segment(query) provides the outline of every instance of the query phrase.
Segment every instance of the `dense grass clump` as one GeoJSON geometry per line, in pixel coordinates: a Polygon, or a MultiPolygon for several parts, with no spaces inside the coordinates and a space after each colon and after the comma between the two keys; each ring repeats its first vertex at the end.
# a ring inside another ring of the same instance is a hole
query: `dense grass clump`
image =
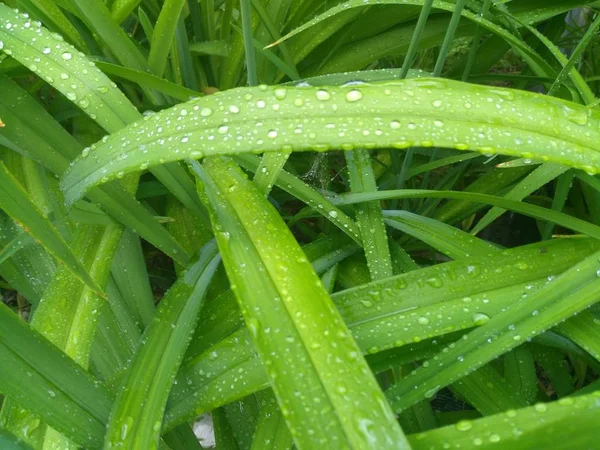
{"type": "Polygon", "coordinates": [[[600,396],[600,119],[599,16],[595,1],[269,0],[4,0],[0,2],[0,306],[0,449],[201,449],[193,428],[200,416],[210,417],[218,450],[307,449],[597,449],[600,396]]]}

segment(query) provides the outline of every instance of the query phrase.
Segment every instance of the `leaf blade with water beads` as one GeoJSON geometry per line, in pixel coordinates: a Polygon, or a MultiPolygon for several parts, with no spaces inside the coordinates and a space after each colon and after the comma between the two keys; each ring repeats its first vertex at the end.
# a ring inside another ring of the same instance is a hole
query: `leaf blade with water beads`
{"type": "MultiPolygon", "coordinates": [[[[0,76],[0,88],[4,93],[0,99],[0,115],[5,118],[6,126],[0,129],[0,133],[17,146],[27,151],[31,158],[41,162],[45,167],[58,176],[62,174],[69,165],[70,161],[83,151],[83,147],[28,93],[15,82],[4,76],[0,76]]],[[[135,198],[125,188],[131,189],[131,179],[124,188],[117,183],[111,183],[98,190],[90,191],[89,196],[92,201],[97,202],[115,219],[135,230],[147,240],[177,260],[185,261],[186,252],[135,198]]],[[[71,72],[64,71],[65,76],[71,77],[71,72]]]]}
{"type": "Polygon", "coordinates": [[[269,87],[241,88],[215,94],[155,114],[146,120],[114,134],[105,142],[99,143],[89,157],[79,158],[63,178],[62,185],[69,203],[79,199],[90,187],[106,182],[120,174],[139,171],[141,167],[149,167],[186,158],[194,159],[221,154],[240,154],[255,151],[325,151],[331,149],[350,149],[360,146],[406,148],[412,144],[423,146],[453,147],[458,149],[538,158],[582,168],[593,174],[600,169],[600,152],[598,148],[600,115],[582,106],[528,92],[471,85],[448,80],[410,79],[393,82],[324,88],[302,87],[269,87]],[[397,99],[407,99],[401,112],[396,107],[397,99]]]}
{"type": "MultiPolygon", "coordinates": [[[[105,305],[105,300],[90,290],[64,267],[60,267],[45,292],[30,321],[31,327],[55,345],[82,367],[87,368],[100,313],[105,305]]],[[[110,258],[118,242],[118,236],[109,229],[112,225],[108,227],[96,226],[82,226],[76,230],[71,245],[71,249],[98,284],[104,286],[110,272],[110,258]]],[[[29,442],[31,438],[41,440],[40,446],[63,448],[69,448],[69,442],[60,434],[46,428],[34,411],[18,413],[23,407],[11,401],[4,404],[2,414],[6,428],[29,442]],[[35,438],[20,434],[37,427],[35,438]]]]}
{"type": "MultiPolygon", "coordinates": [[[[528,246],[472,261],[456,261],[415,271],[334,294],[332,298],[363,353],[376,357],[384,350],[402,351],[431,337],[445,343],[446,334],[481,326],[514,304],[516,299],[523,301],[553,276],[566,270],[597,249],[599,244],[596,240],[585,238],[555,240],[539,245],[528,246]],[[425,280],[443,279],[446,290],[430,285],[425,280]],[[374,299],[374,292],[382,292],[380,299],[374,299]],[[466,274],[464,279],[457,277],[460,272],[466,274]],[[525,261],[530,265],[523,271],[525,261]]],[[[267,377],[246,330],[239,327],[240,321],[233,297],[219,298],[218,305],[224,311],[210,327],[224,331],[224,336],[215,338],[215,333],[209,333],[202,339],[209,340],[206,346],[193,353],[182,367],[170,399],[165,425],[168,430],[174,425],[253,392],[267,386],[267,377]],[[244,382],[238,384],[242,373],[244,382]],[[237,322],[229,323],[236,315],[237,322]]],[[[213,317],[215,308],[206,307],[206,314],[213,317]]]]}
{"type": "Polygon", "coordinates": [[[599,253],[594,253],[565,272],[530,296],[527,302],[520,302],[492,319],[484,325],[468,334],[466,338],[431,360],[431,365],[417,369],[410,377],[390,388],[386,393],[395,410],[401,410],[420,400],[431,392],[456,380],[494,358],[517,346],[525,339],[535,336],[595,303],[599,300],[598,289],[600,281],[597,277],[599,253]]]}
{"type": "MultiPolygon", "coordinates": [[[[26,26],[27,18],[4,5],[0,3],[0,50],[16,59],[58,90],[93,120],[110,133],[114,132],[141,118],[141,114],[109,78],[96,67],[92,61],[65,42],[57,35],[53,35],[38,24],[26,26]]],[[[164,166],[151,168],[152,173],[187,206],[199,214],[203,214],[203,210],[190,177],[177,165],[168,164],[164,166]]],[[[110,31],[114,25],[110,24],[111,19],[102,16],[106,8],[102,1],[81,2],[78,7],[85,9],[87,14],[98,20],[98,26],[107,37],[125,36],[126,42],[131,42],[118,26],[118,32],[111,35],[110,31]],[[97,17],[93,13],[98,12],[97,17]]],[[[125,184],[131,191],[137,184],[137,178],[129,178],[125,184]]],[[[173,255],[174,259],[181,259],[185,264],[188,255],[181,258],[177,255],[173,255]]],[[[122,50],[125,46],[114,44],[113,50],[122,50]]],[[[138,52],[134,45],[132,52],[138,52]]],[[[80,153],[85,156],[89,150],[80,153]]],[[[133,57],[128,61],[137,59],[133,57]]]]}
{"type": "Polygon", "coordinates": [[[0,343],[3,363],[0,367],[0,384],[5,395],[17,401],[26,408],[39,413],[44,420],[54,428],[64,433],[78,443],[93,449],[99,449],[104,434],[105,422],[108,417],[112,403],[112,399],[107,390],[93,377],[44,338],[33,330],[4,304],[0,304],[0,343]],[[26,385],[20,381],[28,378],[31,382],[26,385]]]}
{"type": "Polygon", "coordinates": [[[484,449],[505,448],[530,448],[540,446],[544,448],[559,448],[565,450],[576,450],[585,446],[594,441],[597,431],[596,424],[597,416],[600,406],[600,391],[580,397],[568,398],[546,404],[541,403],[524,409],[510,410],[504,413],[471,421],[461,421],[454,425],[448,426],[408,437],[414,449],[422,450],[453,445],[469,448],[473,446],[484,449]],[[570,439],[563,438],[567,432],[570,439]]]}
{"type": "MultiPolygon", "coordinates": [[[[355,206],[358,224],[365,255],[372,280],[376,280],[393,276],[392,262],[389,248],[387,230],[383,218],[380,202],[369,202],[355,206]]],[[[363,149],[345,152],[345,157],[348,167],[349,179],[352,192],[377,191],[377,186],[371,163],[370,151],[363,149]]]]}
{"type": "Polygon", "coordinates": [[[108,424],[105,442],[105,449],[121,446],[130,449],[138,449],[142,450],[157,447],[161,432],[164,409],[172,383],[196,323],[208,285],[220,261],[215,243],[210,241],[200,253],[198,260],[183,274],[168,292],[156,311],[153,321],[148,327],[142,338],[142,343],[134,357],[117,395],[108,424]]]}
{"type": "Polygon", "coordinates": [[[298,447],[303,448],[330,443],[337,446],[364,446],[370,443],[381,448],[405,448],[405,437],[380,397],[378,388],[356,346],[307,259],[281,218],[272,206],[232,162],[212,157],[204,163],[204,168],[195,165],[213,209],[217,237],[223,260],[246,321],[266,367],[283,414],[298,447]],[[364,420],[368,421],[368,430],[364,428],[364,420]],[[360,405],[359,411],[349,405],[360,405]],[[285,339],[276,338],[281,332],[285,339]]]}
{"type": "Polygon", "coordinates": [[[27,193],[5,166],[3,162],[0,162],[0,207],[26,230],[32,236],[36,239],[54,256],[64,263],[67,268],[94,291],[102,295],[102,290],[85,269],[64,240],[60,234],[37,207],[27,193]]]}

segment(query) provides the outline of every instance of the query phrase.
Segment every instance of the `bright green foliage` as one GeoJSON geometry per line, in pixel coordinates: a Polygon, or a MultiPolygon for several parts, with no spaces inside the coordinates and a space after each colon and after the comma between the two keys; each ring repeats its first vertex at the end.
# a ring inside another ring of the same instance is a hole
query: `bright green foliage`
{"type": "Polygon", "coordinates": [[[424,0],[0,0],[0,325],[0,448],[13,450],[200,450],[191,425],[203,414],[211,414],[217,448],[235,450],[344,449],[597,448],[600,378],[600,69],[600,11],[595,0],[464,1],[424,0]]]}

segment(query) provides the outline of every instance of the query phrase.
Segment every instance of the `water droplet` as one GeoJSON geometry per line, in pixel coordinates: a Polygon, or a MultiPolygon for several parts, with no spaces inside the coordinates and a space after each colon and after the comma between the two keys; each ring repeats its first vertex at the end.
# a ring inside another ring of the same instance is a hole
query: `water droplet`
{"type": "Polygon", "coordinates": [[[425,398],[429,399],[433,398],[436,395],[440,388],[440,386],[437,386],[425,392],[424,397],[425,395],[425,398]]]}
{"type": "Polygon", "coordinates": [[[229,129],[227,125],[221,125],[220,127],[219,125],[218,132],[220,134],[225,134],[227,133],[229,129]]]}
{"type": "Polygon", "coordinates": [[[442,105],[442,101],[440,100],[436,100],[432,102],[432,105],[437,108],[441,107],[442,105]]]}
{"type": "Polygon", "coordinates": [[[278,136],[278,132],[275,130],[270,130],[267,134],[267,135],[270,139],[274,139],[278,136]]]}
{"type": "Polygon", "coordinates": [[[467,431],[471,430],[473,426],[471,422],[471,421],[466,420],[462,420],[458,422],[457,422],[455,426],[457,430],[462,431],[467,431]]]}
{"type": "Polygon", "coordinates": [[[185,109],[181,109],[180,111],[180,115],[183,116],[187,116],[188,112],[187,109],[183,108],[185,109]]]}
{"type": "Polygon", "coordinates": [[[276,88],[274,92],[274,97],[275,95],[276,99],[281,100],[285,99],[287,94],[287,90],[283,88],[276,88]]]}
{"type": "Polygon", "coordinates": [[[489,322],[490,318],[488,315],[481,313],[477,313],[473,315],[473,321],[474,325],[480,326],[485,324],[489,322]]]}
{"type": "Polygon", "coordinates": [[[425,317],[419,317],[418,319],[418,323],[421,325],[425,325],[429,324],[429,320],[425,317]]]}
{"type": "Polygon", "coordinates": [[[337,218],[338,216],[338,212],[334,210],[330,210],[332,211],[329,211],[328,215],[332,218],[337,218]]]}
{"type": "Polygon", "coordinates": [[[364,97],[361,91],[357,89],[352,89],[346,94],[346,98],[348,102],[355,102],[360,100],[364,97]]]}
{"type": "Polygon", "coordinates": [[[200,115],[204,117],[207,117],[212,115],[213,113],[212,109],[207,107],[200,109],[200,115]]]}
{"type": "Polygon", "coordinates": [[[330,99],[331,97],[330,93],[326,90],[322,89],[320,89],[316,92],[316,96],[318,100],[322,101],[326,101],[330,99]]]}
{"type": "Polygon", "coordinates": [[[230,105],[229,107],[229,111],[234,114],[236,114],[240,112],[240,108],[235,105],[230,105]]]}
{"type": "Polygon", "coordinates": [[[61,55],[64,60],[71,60],[72,58],[72,54],[69,52],[63,52],[62,55],[61,55]]]}
{"type": "Polygon", "coordinates": [[[534,405],[535,412],[536,411],[542,413],[547,411],[547,407],[546,404],[542,403],[538,403],[534,405]]]}

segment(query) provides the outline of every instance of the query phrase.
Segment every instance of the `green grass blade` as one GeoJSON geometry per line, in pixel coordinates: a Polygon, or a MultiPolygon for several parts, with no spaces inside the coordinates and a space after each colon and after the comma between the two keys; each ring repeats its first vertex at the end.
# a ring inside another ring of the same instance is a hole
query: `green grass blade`
{"type": "MultiPolygon", "coordinates": [[[[37,305],[42,296],[56,269],[54,259],[41,245],[34,243],[21,251],[8,260],[0,264],[0,276],[6,281],[32,304],[37,305]]],[[[9,243],[18,235],[23,234],[23,230],[11,219],[4,213],[0,211],[0,229],[3,231],[0,235],[0,247],[4,248],[9,243]]]]}
{"type": "MultiPolygon", "coordinates": [[[[537,387],[537,377],[535,363],[532,353],[527,346],[520,346],[504,355],[504,373],[507,387],[514,393],[525,400],[525,404],[529,405],[533,404],[537,397],[538,388],[537,387]]],[[[571,323],[572,318],[563,323],[571,323]]]]}
{"type": "Polygon", "coordinates": [[[519,397],[518,393],[511,390],[512,386],[508,384],[505,380],[489,363],[479,369],[464,377],[452,385],[452,390],[456,391],[466,398],[469,403],[474,407],[483,415],[492,415],[512,409],[518,409],[527,406],[527,403],[519,397]]]}
{"type": "Polygon", "coordinates": [[[385,211],[384,214],[386,224],[391,227],[397,229],[415,237],[427,243],[451,258],[456,259],[467,257],[484,257],[499,251],[499,249],[493,245],[482,240],[477,239],[465,232],[436,220],[414,214],[407,211],[385,211]]]}
{"type": "Polygon", "coordinates": [[[594,254],[568,270],[530,297],[526,303],[520,303],[506,312],[497,316],[481,327],[469,333],[468,339],[462,340],[454,347],[434,358],[430,367],[417,369],[407,380],[394,386],[386,393],[394,409],[401,410],[435,392],[441,387],[456,380],[499,355],[519,345],[523,339],[530,338],[586,308],[598,300],[597,290],[600,283],[597,279],[598,263],[598,254],[594,254]]]}
{"type": "MultiPolygon", "coordinates": [[[[359,229],[372,281],[389,277],[393,275],[387,232],[383,219],[380,202],[368,202],[356,206],[357,223],[359,229]]],[[[366,150],[361,149],[345,153],[349,174],[350,187],[353,192],[369,192],[378,191],[371,163],[370,153],[366,150]]]]}
{"type": "Polygon", "coordinates": [[[145,450],[157,447],[161,431],[161,426],[164,409],[172,383],[196,323],[198,314],[203,304],[204,296],[209,283],[220,261],[217,255],[217,248],[214,242],[206,245],[198,258],[178,280],[168,292],[156,311],[155,317],[142,338],[142,344],[134,357],[114,403],[108,425],[104,449],[122,446],[125,448],[145,450]]]}
{"type": "Polygon", "coordinates": [[[441,76],[445,64],[459,23],[463,11],[467,0],[457,0],[448,28],[447,32],[441,47],[433,72],[433,76],[437,77],[441,76]]]}
{"type": "Polygon", "coordinates": [[[186,101],[191,98],[203,95],[198,92],[176,84],[146,72],[103,61],[95,61],[95,65],[106,74],[120,79],[129,81],[137,84],[141,87],[155,90],[181,101],[186,101]]]}
{"type": "MultiPolygon", "coordinates": [[[[342,231],[358,243],[361,242],[359,230],[355,222],[320,193],[297,177],[281,169],[275,184],[280,188],[287,192],[308,205],[314,210],[335,225],[342,231]]],[[[260,166],[260,161],[252,155],[240,155],[235,159],[241,166],[252,171],[257,172],[260,166]]]]}
{"type": "Polygon", "coordinates": [[[584,312],[560,324],[555,329],[557,332],[566,337],[578,345],[596,359],[600,361],[600,331],[598,325],[599,320],[597,316],[590,312],[584,312]]]}
{"type": "Polygon", "coordinates": [[[148,64],[152,72],[158,77],[162,77],[164,73],[173,41],[179,17],[185,4],[185,0],[166,0],[163,5],[159,16],[154,28],[148,59],[148,64]]]}
{"type": "Polygon", "coordinates": [[[292,448],[293,444],[292,437],[286,425],[272,390],[266,390],[261,393],[257,394],[260,404],[260,411],[252,443],[251,450],[287,450],[292,448]]]}
{"type": "Polygon", "coordinates": [[[565,399],[548,404],[540,404],[520,410],[510,410],[502,414],[471,421],[461,421],[456,424],[409,437],[413,449],[423,450],[451,445],[467,448],[474,446],[484,449],[505,448],[554,448],[564,450],[577,450],[587,445],[595,439],[600,393],[595,393],[571,399],[565,399]],[[565,432],[570,438],[565,439],[565,432]]]}
{"type": "Polygon", "coordinates": [[[351,150],[357,147],[389,147],[406,148],[414,144],[427,147],[452,147],[463,150],[474,150],[487,154],[503,154],[543,159],[582,168],[592,174],[599,169],[598,134],[596,113],[575,104],[526,92],[472,85],[447,80],[412,79],[380,84],[328,88],[325,96],[322,88],[302,87],[268,87],[244,88],[215,94],[151,115],[148,120],[114,134],[106,141],[98,144],[88,158],[79,158],[63,178],[62,183],[69,204],[79,198],[91,187],[115,178],[119,175],[171,161],[221,154],[234,154],[255,151],[307,150],[322,151],[333,149],[351,150]],[[312,118],[300,127],[296,124],[298,114],[312,118]],[[355,116],[360,116],[363,125],[359,127],[351,125],[355,116]],[[405,98],[404,108],[398,112],[396,100],[405,98]],[[520,120],[515,124],[515,114],[520,120]]]}
{"type": "Polygon", "coordinates": [[[125,305],[129,308],[132,318],[137,324],[141,332],[150,324],[155,313],[154,297],[148,274],[140,240],[132,231],[126,230],[123,234],[117,250],[112,261],[112,277],[125,305]]]}
{"type": "MultiPolygon", "coordinates": [[[[538,167],[523,180],[508,192],[504,197],[513,200],[522,200],[526,197],[561,175],[569,169],[565,167],[553,164],[543,164],[538,167]]],[[[506,210],[496,207],[488,211],[484,217],[480,219],[473,229],[472,234],[476,235],[504,213],[506,210]]]]}
{"type": "Polygon", "coordinates": [[[133,41],[129,37],[126,33],[111,16],[111,13],[102,0],[70,0],[89,27],[100,39],[106,45],[110,51],[121,64],[140,70],[148,69],[148,65],[144,57],[133,41]]]}
{"type": "Polygon", "coordinates": [[[111,10],[111,14],[115,22],[119,24],[123,22],[138,6],[143,0],[115,0],[112,4],[111,10]]]}
{"type": "Polygon", "coordinates": [[[102,289],[93,279],[78,260],[60,234],[44,216],[43,212],[38,209],[24,189],[7,169],[4,163],[0,162],[0,207],[26,230],[32,236],[37,240],[54,256],[64,263],[67,268],[79,279],[89,286],[94,291],[102,295],[102,289]]]}
{"type": "MultiPolygon", "coordinates": [[[[0,3],[0,39],[3,43],[2,51],[7,52],[25,66],[31,68],[65,96],[76,104],[88,115],[109,131],[114,131],[139,118],[139,114],[127,99],[108,78],[90,64],[89,60],[73,47],[40,26],[24,27],[27,19],[0,3]],[[44,60],[43,64],[36,62],[44,60]]],[[[94,0],[89,3],[94,3],[98,0],[94,0]]]]}
{"type": "Polygon", "coordinates": [[[33,450],[29,446],[22,442],[14,436],[8,432],[0,428],[0,447],[6,450],[33,450]]]}
{"type": "Polygon", "coordinates": [[[555,223],[580,233],[595,237],[600,239],[600,227],[572,216],[531,204],[523,203],[491,195],[468,192],[438,191],[430,190],[392,190],[373,193],[346,194],[336,199],[332,199],[334,204],[341,205],[358,203],[368,201],[398,198],[438,198],[459,199],[496,206],[523,214],[532,217],[555,223]]]}
{"type": "Polygon", "coordinates": [[[254,181],[258,189],[266,195],[267,197],[270,192],[277,179],[279,176],[291,153],[289,152],[279,152],[275,153],[266,153],[263,157],[260,164],[255,173],[254,181]]]}
{"type": "Polygon", "coordinates": [[[421,41],[422,36],[433,4],[433,0],[425,0],[421,9],[420,15],[417,23],[407,51],[399,78],[403,79],[406,78],[413,63],[421,41]]]}
{"type": "Polygon", "coordinates": [[[0,335],[2,359],[3,363],[0,367],[0,385],[3,393],[20,403],[23,407],[39,413],[48,424],[67,435],[78,443],[92,449],[98,449],[103,436],[105,425],[112,403],[111,399],[106,390],[77,364],[40,335],[32,331],[30,327],[4,305],[0,303],[0,335]],[[30,384],[25,385],[19,381],[24,378],[30,380],[30,384]]]}
{"type": "Polygon", "coordinates": [[[375,445],[381,448],[405,448],[405,438],[380,396],[375,380],[367,371],[358,349],[333,308],[327,295],[305,256],[278,214],[253,185],[243,178],[242,173],[231,164],[217,159],[206,161],[200,173],[219,224],[217,237],[226,269],[233,284],[248,326],[266,365],[280,406],[297,446],[302,449],[324,444],[360,446],[375,445]],[[348,406],[356,401],[369,413],[346,416],[348,406]],[[284,342],[271,337],[276,328],[287,336],[284,342]],[[344,362],[343,375],[335,365],[336,358],[344,362]],[[277,232],[277,243],[268,236],[271,229],[277,232]],[[272,245],[287,249],[282,253],[275,253],[272,245]],[[361,429],[363,419],[369,422],[368,431],[361,429]],[[252,270],[258,264],[264,268],[264,273],[252,270]],[[322,337],[329,335],[337,336],[334,342],[322,337]],[[304,316],[312,318],[309,324],[303,321],[304,316]],[[318,417],[312,413],[318,409],[318,417]]]}
{"type": "MultiPolygon", "coordinates": [[[[48,287],[30,322],[32,328],[44,336],[81,366],[87,368],[94,335],[96,331],[99,315],[105,305],[104,299],[93,293],[64,268],[59,268],[53,280],[48,287]]],[[[118,242],[119,233],[115,233],[108,227],[88,227],[79,227],[75,234],[71,248],[83,263],[90,274],[97,283],[104,286],[110,270],[110,261],[105,255],[112,255],[118,242]]],[[[15,419],[6,421],[7,427],[19,435],[25,430],[38,428],[37,433],[42,435],[42,444],[51,447],[68,448],[70,444],[67,439],[50,429],[44,430],[46,425],[41,425],[38,417],[32,414],[18,414],[19,405],[11,404],[11,409],[5,403],[2,415],[11,415],[11,410],[15,419]]]]}

